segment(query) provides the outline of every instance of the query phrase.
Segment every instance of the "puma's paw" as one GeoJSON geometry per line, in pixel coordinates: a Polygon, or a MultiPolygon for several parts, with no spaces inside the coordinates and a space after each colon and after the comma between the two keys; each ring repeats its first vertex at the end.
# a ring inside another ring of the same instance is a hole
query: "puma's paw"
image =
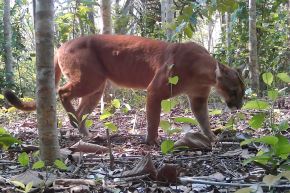
{"type": "Polygon", "coordinates": [[[158,137],[151,137],[147,135],[145,139],[145,143],[149,145],[153,145],[152,146],[154,145],[159,146],[159,144],[157,138],[158,137]]]}
{"type": "Polygon", "coordinates": [[[218,141],[218,139],[216,135],[211,131],[207,133],[204,133],[204,134],[211,142],[212,143],[216,143],[214,142],[218,141]]]}

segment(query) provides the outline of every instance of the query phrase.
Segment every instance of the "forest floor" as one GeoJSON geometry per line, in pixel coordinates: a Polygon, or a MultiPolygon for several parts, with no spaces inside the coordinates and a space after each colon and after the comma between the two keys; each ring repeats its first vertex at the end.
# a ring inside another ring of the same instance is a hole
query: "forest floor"
{"type": "MultiPolygon", "coordinates": [[[[47,173],[22,167],[17,160],[18,155],[24,151],[30,155],[33,163],[38,160],[32,153],[38,150],[38,136],[36,126],[36,114],[17,111],[11,112],[1,112],[0,117],[0,125],[23,143],[18,146],[14,146],[5,151],[0,149],[0,192],[17,192],[14,186],[8,182],[12,179],[27,183],[33,180],[34,186],[30,192],[41,192],[41,184],[46,183],[48,187],[44,192],[140,192],[208,192],[217,193],[234,192],[242,188],[250,187],[258,192],[290,192],[290,182],[283,178],[269,190],[268,186],[261,182],[268,170],[252,163],[244,165],[243,160],[255,155],[261,147],[257,144],[251,145],[241,148],[240,143],[244,139],[272,134],[271,129],[266,126],[256,130],[249,128],[248,121],[254,112],[241,110],[247,119],[238,121],[230,128],[225,127],[230,117],[235,117],[234,113],[226,112],[210,116],[210,123],[218,137],[218,141],[212,144],[211,150],[176,150],[165,155],[161,151],[160,146],[150,146],[141,143],[143,137],[146,132],[146,117],[144,109],[130,111],[126,113],[117,111],[109,120],[118,126],[118,131],[110,135],[113,159],[109,155],[106,148],[108,145],[106,132],[103,122],[99,121],[98,109],[89,116],[93,121],[90,131],[94,137],[80,142],[81,138],[77,130],[71,127],[65,114],[58,115],[58,119],[62,121],[60,132],[60,143],[62,150],[62,155],[68,167],[67,171],[47,169],[47,173]],[[76,148],[80,143],[87,144],[92,144],[92,152],[88,154],[90,146],[83,153],[81,149],[76,148]],[[106,151],[105,153],[96,152],[102,149],[103,145],[106,151]]],[[[159,134],[160,142],[165,139],[178,140],[188,131],[198,131],[198,126],[183,124],[175,124],[182,128],[182,132],[169,136],[160,129],[159,134]]],[[[290,120],[290,97],[286,98],[282,106],[276,107],[276,120],[290,120]]],[[[191,112],[177,107],[169,114],[161,114],[163,120],[172,117],[192,117],[191,112]]],[[[282,133],[290,140],[290,128],[282,133]]],[[[243,192],[251,192],[245,188],[243,192]]]]}

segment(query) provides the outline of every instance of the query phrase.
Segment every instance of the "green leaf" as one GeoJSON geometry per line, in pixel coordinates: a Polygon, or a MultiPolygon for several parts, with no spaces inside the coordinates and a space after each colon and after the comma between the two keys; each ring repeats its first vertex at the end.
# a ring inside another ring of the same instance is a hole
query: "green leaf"
{"type": "Polygon", "coordinates": [[[163,154],[166,154],[170,152],[174,149],[174,142],[171,140],[166,140],[162,142],[161,146],[161,150],[163,154]]]}
{"type": "Polygon", "coordinates": [[[25,192],[27,193],[30,192],[31,188],[32,190],[33,182],[29,182],[26,186],[25,188],[25,192]]]}
{"type": "Polygon", "coordinates": [[[222,114],[222,110],[218,109],[211,109],[209,113],[209,115],[215,116],[213,115],[218,115],[222,114]]]}
{"type": "Polygon", "coordinates": [[[188,38],[192,38],[193,34],[193,33],[192,29],[188,26],[184,28],[184,32],[185,34],[188,38]]]}
{"type": "Polygon", "coordinates": [[[0,134],[0,145],[2,145],[4,149],[5,149],[16,143],[21,144],[21,141],[20,141],[13,137],[9,134],[0,134]]]}
{"type": "Polygon", "coordinates": [[[4,99],[4,95],[0,94],[0,99],[3,100],[4,99]]]}
{"type": "Polygon", "coordinates": [[[131,106],[129,104],[125,103],[124,105],[127,110],[127,111],[131,110],[131,106]]]}
{"type": "Polygon", "coordinates": [[[24,190],[25,189],[25,185],[21,182],[20,181],[16,181],[12,180],[14,181],[10,181],[11,183],[18,187],[19,187],[24,190]]]}
{"type": "Polygon", "coordinates": [[[264,113],[260,113],[258,114],[253,116],[249,122],[249,124],[252,128],[256,129],[261,128],[264,122],[266,115],[264,113]]]}
{"type": "Polygon", "coordinates": [[[166,100],[162,100],[161,103],[162,110],[165,112],[170,112],[173,107],[174,109],[175,103],[176,105],[175,101],[168,99],[166,100]]]}
{"type": "Polygon", "coordinates": [[[277,76],[279,79],[287,83],[290,83],[290,78],[287,73],[278,73],[277,76]]]}
{"type": "Polygon", "coordinates": [[[279,131],[286,131],[289,127],[288,120],[283,120],[283,122],[282,120],[278,126],[279,131]]]}
{"type": "Polygon", "coordinates": [[[188,123],[194,125],[198,125],[198,123],[196,119],[194,119],[187,117],[177,117],[173,120],[176,122],[183,123],[188,123]]]}
{"type": "Polygon", "coordinates": [[[68,169],[64,162],[60,160],[59,161],[58,159],[54,161],[54,164],[57,168],[58,169],[67,171],[68,169]]]}
{"type": "Polygon", "coordinates": [[[40,161],[35,162],[32,167],[32,169],[39,169],[44,168],[45,164],[42,160],[38,160],[40,161]]]}
{"type": "Polygon", "coordinates": [[[256,100],[251,100],[253,101],[249,101],[242,107],[245,109],[257,110],[261,110],[269,108],[269,103],[265,102],[266,101],[256,100]]]}
{"type": "Polygon", "coordinates": [[[110,131],[114,133],[118,131],[118,129],[116,125],[111,122],[107,122],[103,124],[110,130],[110,131]]]}
{"type": "Polygon", "coordinates": [[[100,115],[100,120],[103,120],[108,118],[113,115],[108,111],[104,111],[102,115],[100,115]]]}
{"type": "Polygon", "coordinates": [[[18,157],[18,161],[20,164],[20,165],[24,167],[29,165],[29,157],[27,153],[25,152],[21,153],[18,157]]]}
{"type": "Polygon", "coordinates": [[[82,121],[81,119],[82,122],[86,119],[88,118],[89,114],[86,114],[82,116],[82,121]]]}
{"type": "Polygon", "coordinates": [[[165,132],[169,130],[171,126],[172,125],[168,122],[170,121],[165,120],[161,120],[159,125],[165,132]]]}
{"type": "Polygon", "coordinates": [[[93,120],[90,119],[85,121],[85,126],[86,128],[90,128],[93,124],[93,120]]]}
{"type": "Polygon", "coordinates": [[[240,143],[240,146],[243,146],[251,143],[255,140],[253,139],[247,139],[243,141],[240,143]]]}
{"type": "Polygon", "coordinates": [[[272,175],[267,175],[263,177],[263,182],[270,187],[272,186],[280,180],[281,176],[279,174],[278,176],[272,175]]]}
{"type": "Polygon", "coordinates": [[[273,101],[274,101],[278,98],[279,94],[280,93],[276,90],[269,90],[268,93],[268,97],[273,101]]]}
{"type": "Polygon", "coordinates": [[[256,139],[255,142],[259,142],[270,145],[274,145],[278,143],[278,138],[275,136],[263,136],[263,137],[256,139]]]}
{"type": "Polygon", "coordinates": [[[275,153],[275,155],[279,156],[280,158],[284,159],[285,156],[285,160],[287,158],[290,152],[290,144],[287,137],[280,135],[276,135],[277,139],[278,137],[278,141],[277,143],[273,148],[273,149],[275,153]]]}
{"type": "Polygon", "coordinates": [[[270,86],[272,84],[273,80],[273,76],[271,72],[266,72],[268,73],[263,73],[262,76],[262,78],[264,82],[265,83],[270,86]]]}
{"type": "Polygon", "coordinates": [[[114,107],[118,109],[119,107],[120,109],[121,104],[119,100],[118,99],[114,99],[111,103],[114,107]]]}
{"type": "Polygon", "coordinates": [[[175,77],[169,77],[169,80],[168,80],[170,84],[176,85],[178,83],[179,79],[179,77],[177,76],[173,76],[175,77]]]}
{"type": "Polygon", "coordinates": [[[8,134],[8,132],[2,127],[0,127],[0,135],[3,134],[8,134]]]}

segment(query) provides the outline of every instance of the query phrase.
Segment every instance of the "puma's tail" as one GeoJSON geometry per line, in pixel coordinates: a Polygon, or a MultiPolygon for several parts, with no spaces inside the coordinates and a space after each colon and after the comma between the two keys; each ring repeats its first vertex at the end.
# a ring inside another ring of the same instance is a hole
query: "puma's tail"
{"type": "Polygon", "coordinates": [[[18,98],[12,91],[8,90],[7,90],[5,91],[4,92],[4,96],[9,103],[16,108],[24,111],[32,111],[36,110],[36,105],[35,101],[27,102],[25,102],[18,98]]]}
{"type": "MultiPolygon", "coordinates": [[[[22,101],[22,100],[15,95],[12,91],[8,90],[4,91],[4,96],[9,103],[16,108],[23,111],[32,111],[36,110],[36,103],[35,101],[27,102],[22,101]]],[[[55,75],[55,83],[57,87],[59,81],[61,77],[61,70],[59,66],[57,57],[56,55],[54,59],[55,75]]]]}

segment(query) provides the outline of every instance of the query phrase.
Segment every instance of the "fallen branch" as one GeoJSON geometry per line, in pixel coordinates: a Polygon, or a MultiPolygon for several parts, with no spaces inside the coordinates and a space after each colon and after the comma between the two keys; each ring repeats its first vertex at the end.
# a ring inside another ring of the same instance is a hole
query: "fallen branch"
{"type": "MultiPolygon", "coordinates": [[[[189,183],[204,184],[212,185],[223,186],[241,187],[249,187],[255,184],[241,183],[232,183],[220,182],[205,180],[199,180],[189,177],[179,177],[179,180],[183,183],[189,183]]],[[[273,185],[270,187],[277,188],[290,188],[290,184],[286,184],[288,185],[273,185]]],[[[259,183],[259,186],[263,187],[267,187],[268,188],[269,186],[263,183],[259,183]]]]}
{"type": "Polygon", "coordinates": [[[55,179],[54,185],[56,185],[61,186],[59,185],[66,186],[70,186],[71,184],[75,186],[79,185],[83,185],[96,186],[96,184],[95,180],[83,179],[57,179],[56,181],[55,179]]]}

